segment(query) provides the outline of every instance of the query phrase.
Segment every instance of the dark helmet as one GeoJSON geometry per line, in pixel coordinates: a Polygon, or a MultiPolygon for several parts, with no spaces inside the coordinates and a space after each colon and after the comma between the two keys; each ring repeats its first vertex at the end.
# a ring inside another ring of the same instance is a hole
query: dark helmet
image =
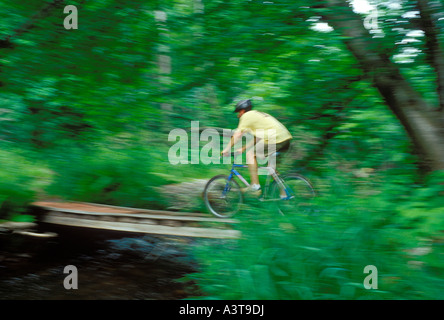
{"type": "Polygon", "coordinates": [[[234,112],[239,112],[240,110],[244,110],[248,111],[252,109],[252,104],[250,99],[245,99],[247,100],[243,100],[237,103],[235,108],[234,112]]]}

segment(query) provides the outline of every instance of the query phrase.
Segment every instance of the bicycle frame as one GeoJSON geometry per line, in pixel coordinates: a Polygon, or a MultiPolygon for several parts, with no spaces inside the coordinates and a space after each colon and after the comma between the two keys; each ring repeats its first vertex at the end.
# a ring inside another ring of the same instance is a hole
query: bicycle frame
{"type": "MultiPolygon", "coordinates": [[[[268,171],[267,179],[265,186],[265,193],[263,194],[262,201],[288,200],[292,198],[293,194],[292,190],[291,190],[279,176],[276,171],[273,167],[258,167],[258,169],[264,169],[268,171]],[[267,199],[269,190],[270,180],[270,176],[274,179],[279,186],[285,190],[286,196],[285,198],[273,199],[267,199]]],[[[224,197],[230,189],[229,182],[233,179],[234,175],[248,187],[251,185],[248,182],[235,168],[248,168],[248,165],[237,164],[233,163],[227,181],[226,185],[223,192],[224,197]]]]}

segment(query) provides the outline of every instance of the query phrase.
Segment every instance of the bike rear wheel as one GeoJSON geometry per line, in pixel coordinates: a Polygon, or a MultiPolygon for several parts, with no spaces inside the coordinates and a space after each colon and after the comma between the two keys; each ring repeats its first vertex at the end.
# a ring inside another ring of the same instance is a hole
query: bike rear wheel
{"type": "Polygon", "coordinates": [[[204,189],[203,195],[205,204],[208,210],[217,217],[225,218],[230,217],[237,213],[239,210],[243,201],[242,194],[238,183],[232,179],[228,180],[228,176],[224,175],[218,175],[209,180],[204,189]]]}
{"type": "Polygon", "coordinates": [[[283,215],[300,214],[309,214],[312,212],[313,200],[316,195],[314,188],[309,180],[301,175],[297,174],[290,174],[282,177],[286,190],[291,195],[281,200],[281,189],[275,181],[270,191],[272,191],[272,196],[276,201],[278,212],[283,215]]]}

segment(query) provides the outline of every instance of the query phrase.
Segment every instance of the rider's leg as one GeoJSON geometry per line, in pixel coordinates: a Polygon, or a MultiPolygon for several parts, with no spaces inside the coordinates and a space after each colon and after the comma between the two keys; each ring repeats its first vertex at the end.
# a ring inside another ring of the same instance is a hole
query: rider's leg
{"type": "MultiPolygon", "coordinates": [[[[277,156],[275,155],[270,155],[269,158],[268,162],[268,166],[271,167],[276,171],[277,171],[277,156]]],[[[287,196],[285,189],[279,184],[278,184],[280,192],[280,197],[282,198],[286,198],[287,196]]]]}
{"type": "MultiPolygon", "coordinates": [[[[277,153],[278,152],[279,152],[279,156],[273,155],[275,156],[271,155],[269,158],[269,166],[273,167],[274,170],[277,170],[277,166],[280,161],[278,161],[278,157],[281,161],[284,154],[287,153],[290,147],[290,140],[286,140],[286,141],[277,144],[275,149],[277,153]]],[[[287,194],[284,188],[280,185],[279,187],[280,191],[280,197],[282,198],[286,198],[287,194]]]]}
{"type": "Polygon", "coordinates": [[[258,169],[256,157],[254,153],[254,148],[252,148],[246,151],[246,158],[249,170],[251,182],[251,185],[254,189],[256,185],[260,187],[260,185],[258,175],[258,169]]]}

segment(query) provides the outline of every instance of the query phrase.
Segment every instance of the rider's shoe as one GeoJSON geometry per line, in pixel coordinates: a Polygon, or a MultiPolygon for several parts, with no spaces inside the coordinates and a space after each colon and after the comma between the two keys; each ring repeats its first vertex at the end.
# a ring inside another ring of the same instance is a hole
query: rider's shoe
{"type": "Polygon", "coordinates": [[[262,191],[259,187],[259,189],[252,188],[251,186],[249,187],[241,188],[241,192],[245,194],[254,196],[258,197],[261,196],[262,192],[262,191]]]}

